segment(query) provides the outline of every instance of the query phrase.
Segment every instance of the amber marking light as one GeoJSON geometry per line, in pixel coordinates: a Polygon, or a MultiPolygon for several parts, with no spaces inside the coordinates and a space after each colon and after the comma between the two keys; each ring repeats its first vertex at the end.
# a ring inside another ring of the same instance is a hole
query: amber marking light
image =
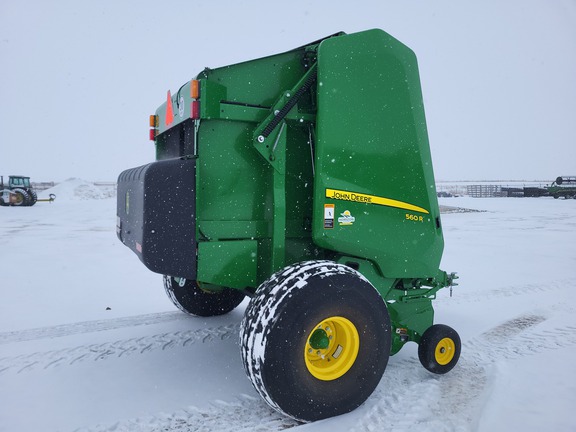
{"type": "Polygon", "coordinates": [[[198,80],[191,80],[190,85],[190,94],[191,98],[196,99],[198,99],[200,95],[200,84],[198,80]]]}

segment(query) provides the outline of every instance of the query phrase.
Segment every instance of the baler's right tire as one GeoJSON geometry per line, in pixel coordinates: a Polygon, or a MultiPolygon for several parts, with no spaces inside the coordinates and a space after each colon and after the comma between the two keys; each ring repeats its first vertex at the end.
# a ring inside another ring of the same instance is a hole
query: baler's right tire
{"type": "Polygon", "coordinates": [[[223,288],[217,291],[213,291],[203,290],[196,280],[186,280],[182,287],[174,277],[164,275],[164,286],[167,294],[176,307],[182,311],[192,315],[205,317],[221,315],[228,313],[234,309],[243,301],[245,294],[239,290],[227,288],[223,288]]]}
{"type": "Polygon", "coordinates": [[[328,261],[310,261],[289,266],[273,275],[259,287],[246,310],[240,333],[241,353],[245,370],[255,389],[272,408],[299,421],[314,421],[350,412],[366,401],[378,384],[387,365],[391,342],[390,320],[386,305],[379,293],[362,275],[349,267],[328,261]]]}
{"type": "Polygon", "coordinates": [[[13,203],[14,206],[27,206],[29,205],[30,197],[28,193],[25,190],[18,188],[12,191],[15,195],[15,199],[13,203]]]}

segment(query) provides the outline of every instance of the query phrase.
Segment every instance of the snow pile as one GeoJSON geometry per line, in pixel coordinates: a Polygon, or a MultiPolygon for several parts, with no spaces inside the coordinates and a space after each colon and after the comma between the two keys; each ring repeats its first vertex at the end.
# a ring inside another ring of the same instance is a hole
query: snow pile
{"type": "Polygon", "coordinates": [[[442,214],[455,213],[461,213],[480,212],[484,210],[478,210],[467,208],[457,207],[444,205],[440,205],[439,207],[440,211],[442,214]]]}
{"type": "Polygon", "coordinates": [[[47,198],[51,194],[55,194],[58,201],[65,200],[82,200],[105,199],[114,197],[116,193],[114,186],[98,186],[93,183],[77,178],[70,178],[45,191],[40,194],[42,198],[47,198]]]}

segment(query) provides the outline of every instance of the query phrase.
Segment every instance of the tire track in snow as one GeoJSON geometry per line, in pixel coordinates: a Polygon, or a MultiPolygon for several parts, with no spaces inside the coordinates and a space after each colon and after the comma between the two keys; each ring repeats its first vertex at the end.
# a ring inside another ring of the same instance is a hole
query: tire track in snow
{"type": "Polygon", "coordinates": [[[259,432],[280,431],[300,425],[294,420],[286,417],[269,407],[261,398],[244,395],[239,395],[233,402],[213,401],[207,408],[189,407],[170,414],[162,414],[121,421],[111,425],[98,425],[90,427],[77,429],[73,432],[184,432],[209,431],[213,432],[234,430],[236,432],[259,432]]]}
{"type": "MultiPolygon", "coordinates": [[[[367,413],[357,425],[355,431],[375,431],[388,430],[413,432],[415,425],[422,425],[427,430],[446,432],[473,430],[479,403],[488,383],[487,367],[499,360],[522,357],[547,350],[576,344],[576,327],[545,329],[536,327],[547,319],[544,315],[527,313],[497,326],[464,345],[462,362],[446,376],[433,375],[424,370],[417,359],[409,359],[390,364],[378,388],[362,409],[367,409],[367,413]],[[507,349],[487,349],[496,347],[507,347],[507,349]]],[[[154,432],[229,431],[232,422],[236,431],[279,431],[299,426],[299,423],[274,411],[258,397],[240,395],[232,402],[213,401],[207,408],[190,407],[175,412],[121,421],[111,425],[101,425],[79,429],[74,432],[154,432]]]]}
{"type": "Polygon", "coordinates": [[[487,388],[489,368],[495,363],[502,360],[513,360],[547,351],[576,345],[576,326],[552,327],[537,326],[547,320],[545,315],[534,313],[526,313],[497,326],[464,344],[462,350],[462,356],[458,365],[446,375],[433,375],[424,370],[417,359],[410,359],[393,364],[386,371],[382,381],[366,404],[367,411],[354,431],[362,431],[393,430],[397,432],[414,430],[414,425],[421,424],[426,426],[426,430],[433,430],[437,432],[470,431],[475,429],[475,422],[482,407],[482,397],[487,388]]]}
{"type": "MultiPolygon", "coordinates": [[[[190,319],[188,315],[175,311],[112,319],[88,321],[61,325],[0,333],[0,345],[10,343],[62,337],[86,333],[114,330],[123,328],[157,324],[174,321],[190,319]]],[[[567,279],[559,281],[553,281],[547,284],[535,283],[506,287],[497,288],[480,292],[468,292],[463,288],[455,288],[454,298],[440,298],[436,301],[448,301],[455,303],[484,301],[488,297],[505,297],[550,291],[558,289],[568,284],[576,287],[576,279],[567,279]]]]}
{"type": "Polygon", "coordinates": [[[539,329],[534,327],[546,320],[546,316],[527,314],[504,323],[486,332],[479,337],[471,340],[464,347],[470,351],[476,363],[493,363],[499,360],[514,360],[525,356],[537,354],[542,352],[576,345],[576,326],[569,325],[562,327],[545,328],[539,329]]]}
{"type": "Polygon", "coordinates": [[[477,394],[481,393],[486,380],[475,372],[476,379],[473,383],[474,388],[467,388],[465,392],[458,390],[454,391],[454,386],[464,386],[460,373],[471,373],[469,369],[464,372],[459,369],[455,369],[448,374],[443,376],[432,375],[423,368],[417,359],[410,359],[394,363],[390,363],[379,386],[370,398],[361,408],[365,413],[352,431],[360,432],[375,431],[413,432],[420,429],[428,431],[442,432],[467,431],[468,423],[472,421],[472,417],[465,413],[454,414],[447,411],[456,411],[455,407],[447,407],[448,404],[460,405],[466,401],[456,401],[455,398],[461,394],[465,397],[475,398],[477,394]],[[450,382],[450,394],[445,393],[445,380],[450,382]]]}
{"type": "MultiPolygon", "coordinates": [[[[537,328],[547,317],[538,313],[527,313],[497,326],[464,344],[460,364],[448,374],[443,376],[432,375],[423,369],[416,358],[390,364],[379,386],[363,407],[366,413],[357,426],[356,431],[414,430],[414,425],[420,424],[427,429],[441,431],[465,431],[474,429],[473,423],[488,382],[487,369],[496,361],[521,357],[576,344],[576,326],[549,329],[537,328]]],[[[176,412],[122,421],[111,425],[100,425],[76,432],[137,431],[167,431],[230,430],[230,418],[234,419],[234,430],[243,431],[255,430],[276,431],[294,427],[300,424],[273,411],[259,398],[241,395],[232,403],[215,401],[207,408],[190,407],[176,412]]],[[[238,336],[239,324],[215,328],[164,334],[31,355],[0,359],[0,374],[8,372],[22,373],[39,368],[48,368],[85,361],[95,361],[154,350],[164,350],[195,343],[201,343],[238,336]]],[[[459,302],[471,302],[484,300],[486,296],[504,297],[555,290],[574,280],[567,280],[546,284],[528,284],[491,290],[481,293],[467,293],[453,299],[459,302]]],[[[71,334],[83,333],[73,325],[53,327],[49,332],[32,334],[34,338],[57,337],[58,333],[71,334]],[[49,333],[56,336],[41,336],[49,333]]],[[[177,313],[151,314],[152,322],[156,315],[166,315],[166,321],[187,316],[177,313]]],[[[127,321],[117,325],[109,321],[107,329],[135,325],[127,321]]],[[[145,316],[141,316],[137,325],[147,325],[145,316]]],[[[88,325],[88,332],[97,327],[88,325]]]]}
{"type": "Polygon", "coordinates": [[[189,319],[189,316],[179,312],[163,312],[129,317],[125,317],[113,319],[88,321],[61,325],[0,333],[0,345],[10,343],[62,337],[79,334],[114,330],[123,328],[157,324],[180,320],[189,319]]]}
{"type": "Polygon", "coordinates": [[[31,354],[0,358],[0,375],[7,373],[14,373],[18,374],[38,369],[48,369],[59,366],[72,365],[87,361],[99,361],[111,358],[118,358],[135,354],[142,354],[150,351],[171,349],[177,347],[184,347],[197,343],[204,343],[217,340],[224,340],[237,337],[239,332],[239,322],[225,326],[195,330],[174,332],[115,341],[98,344],[85,345],[61,350],[38,352],[31,354]]]}

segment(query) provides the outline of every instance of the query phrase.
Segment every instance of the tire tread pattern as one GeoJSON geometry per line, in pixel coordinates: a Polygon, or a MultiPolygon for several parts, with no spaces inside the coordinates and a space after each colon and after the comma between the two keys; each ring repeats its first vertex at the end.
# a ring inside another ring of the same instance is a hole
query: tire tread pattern
{"type": "Polygon", "coordinates": [[[240,342],[242,359],[245,371],[258,393],[271,407],[288,416],[300,421],[309,421],[305,419],[296,418],[293,414],[287,413],[275,402],[267,390],[264,381],[263,366],[265,362],[265,352],[268,336],[278,317],[278,310],[282,309],[283,303],[293,295],[295,290],[303,289],[307,284],[309,280],[317,276],[324,278],[336,275],[348,274],[361,279],[371,285],[363,275],[349,267],[330,261],[319,260],[303,262],[289,266],[277,272],[259,286],[255,296],[247,307],[240,329],[240,342]]]}

